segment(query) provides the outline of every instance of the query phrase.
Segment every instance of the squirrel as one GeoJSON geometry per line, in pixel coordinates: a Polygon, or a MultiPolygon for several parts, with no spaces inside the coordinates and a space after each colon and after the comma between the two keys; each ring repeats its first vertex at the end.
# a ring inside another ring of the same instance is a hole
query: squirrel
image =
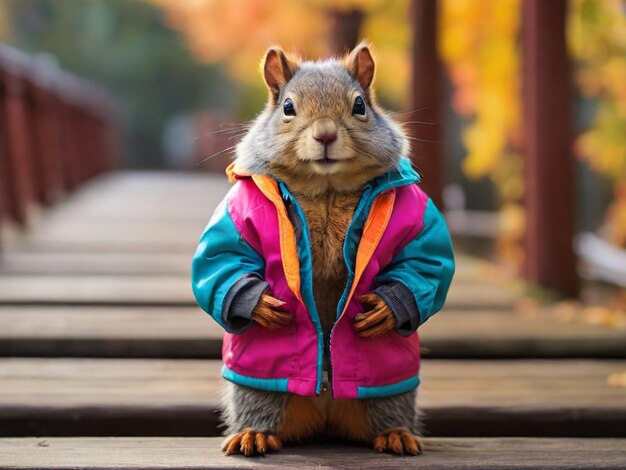
{"type": "Polygon", "coordinates": [[[367,43],[361,43],[345,57],[306,62],[275,47],[269,49],[263,63],[263,76],[269,92],[267,104],[236,148],[236,156],[228,171],[234,186],[216,211],[201,238],[192,265],[192,285],[198,304],[225,329],[222,376],[229,381],[224,400],[223,418],[228,436],[223,445],[224,453],[249,456],[279,450],[283,444],[303,442],[319,436],[366,443],[379,452],[416,455],[422,451],[416,397],[419,366],[418,326],[442,307],[454,272],[454,258],[448,230],[439,211],[418,186],[419,177],[406,157],[410,144],[401,126],[377,104],[372,85],[376,67],[367,43]]]}

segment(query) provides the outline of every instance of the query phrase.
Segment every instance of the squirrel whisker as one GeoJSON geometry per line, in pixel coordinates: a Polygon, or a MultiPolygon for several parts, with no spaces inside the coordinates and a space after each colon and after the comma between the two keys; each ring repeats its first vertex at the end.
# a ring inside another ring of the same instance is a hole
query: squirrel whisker
{"type": "Polygon", "coordinates": [[[225,129],[214,131],[199,135],[193,139],[197,140],[204,137],[212,135],[221,134],[241,133],[246,131],[248,130],[248,126],[243,127],[226,129],[225,129]]]}
{"type": "Polygon", "coordinates": [[[226,152],[231,151],[233,151],[236,147],[236,145],[233,145],[215,153],[205,158],[195,165],[197,167],[201,165],[207,161],[226,152]]]}
{"type": "Polygon", "coordinates": [[[430,143],[444,145],[448,145],[446,142],[430,140],[417,138],[417,137],[410,136],[406,136],[406,138],[412,140],[425,143],[430,143]]]}
{"type": "Polygon", "coordinates": [[[403,121],[400,123],[405,124],[418,124],[431,125],[435,125],[438,123],[427,121],[403,121]]]}
{"type": "Polygon", "coordinates": [[[426,106],[407,111],[399,112],[390,112],[391,115],[396,116],[406,115],[415,113],[431,108],[431,106],[426,106]]]}

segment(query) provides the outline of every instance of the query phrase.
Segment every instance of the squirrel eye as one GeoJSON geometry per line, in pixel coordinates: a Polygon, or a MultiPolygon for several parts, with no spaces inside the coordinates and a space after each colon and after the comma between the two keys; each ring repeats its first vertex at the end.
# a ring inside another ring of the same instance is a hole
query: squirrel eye
{"type": "Polygon", "coordinates": [[[295,108],[293,102],[290,98],[287,98],[284,102],[283,107],[283,111],[285,116],[295,116],[296,114],[295,108]]]}
{"type": "Polygon", "coordinates": [[[352,114],[357,115],[364,116],[366,112],[366,109],[364,101],[362,97],[358,95],[355,99],[353,108],[352,113],[352,114]]]}

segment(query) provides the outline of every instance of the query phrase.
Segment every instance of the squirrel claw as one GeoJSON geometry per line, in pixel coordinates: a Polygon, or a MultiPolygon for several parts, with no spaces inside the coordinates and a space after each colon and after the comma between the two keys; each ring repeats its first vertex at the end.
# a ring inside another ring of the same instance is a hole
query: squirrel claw
{"type": "Polygon", "coordinates": [[[273,330],[291,325],[295,319],[293,314],[282,309],[285,304],[285,302],[264,293],[255,307],[252,313],[252,319],[263,327],[273,330]]]}
{"type": "Polygon", "coordinates": [[[373,448],[380,453],[386,452],[398,455],[403,455],[405,454],[414,456],[422,453],[422,447],[421,440],[404,429],[389,429],[376,436],[373,441],[373,448]]]}
{"type": "Polygon", "coordinates": [[[255,455],[264,455],[268,450],[277,451],[283,446],[277,436],[256,431],[250,428],[247,428],[242,431],[226,438],[222,445],[222,450],[228,455],[240,453],[247,457],[255,455]]]}
{"type": "Polygon", "coordinates": [[[397,322],[391,310],[384,300],[376,294],[369,293],[358,298],[367,310],[358,314],[354,318],[354,326],[359,337],[364,338],[368,338],[381,335],[393,329],[397,326],[397,322]]]}

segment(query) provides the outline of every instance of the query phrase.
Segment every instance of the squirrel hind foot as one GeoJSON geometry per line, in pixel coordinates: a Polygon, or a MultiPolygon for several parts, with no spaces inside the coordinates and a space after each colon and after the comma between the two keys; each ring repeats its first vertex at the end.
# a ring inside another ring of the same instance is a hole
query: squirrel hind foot
{"type": "Polygon", "coordinates": [[[373,441],[373,449],[380,453],[386,452],[398,455],[410,455],[415,456],[422,453],[422,444],[420,439],[404,429],[398,428],[392,428],[384,431],[375,437],[373,441]]]}
{"type": "Polygon", "coordinates": [[[282,444],[279,438],[275,435],[267,433],[258,432],[250,428],[247,428],[242,431],[226,438],[221,446],[226,455],[231,455],[240,453],[247,457],[255,455],[263,455],[268,451],[277,451],[282,448],[282,444]]]}

